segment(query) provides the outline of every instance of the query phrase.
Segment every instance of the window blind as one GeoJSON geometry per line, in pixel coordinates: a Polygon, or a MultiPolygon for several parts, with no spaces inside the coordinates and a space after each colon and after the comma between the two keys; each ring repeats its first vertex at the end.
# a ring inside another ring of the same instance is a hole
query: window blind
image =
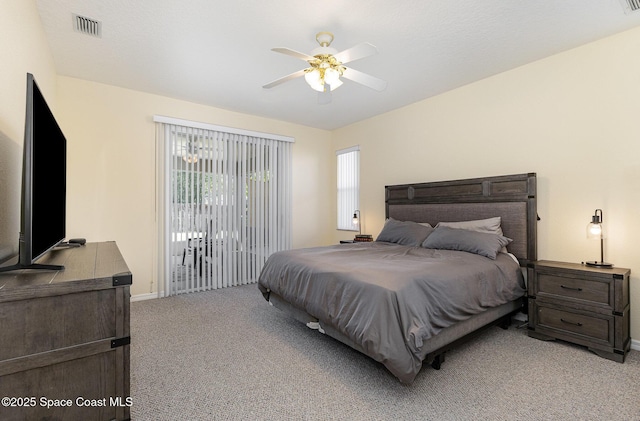
{"type": "Polygon", "coordinates": [[[163,251],[164,296],[213,289],[256,282],[263,265],[269,255],[276,251],[288,249],[291,245],[291,138],[165,118],[155,117],[160,128],[157,132],[162,148],[161,180],[164,187],[162,195],[164,204],[162,213],[163,251]]]}
{"type": "Polygon", "coordinates": [[[359,209],[359,146],[356,146],[336,151],[337,159],[337,229],[342,230],[358,230],[357,226],[353,226],[353,219],[354,211],[359,209]]]}

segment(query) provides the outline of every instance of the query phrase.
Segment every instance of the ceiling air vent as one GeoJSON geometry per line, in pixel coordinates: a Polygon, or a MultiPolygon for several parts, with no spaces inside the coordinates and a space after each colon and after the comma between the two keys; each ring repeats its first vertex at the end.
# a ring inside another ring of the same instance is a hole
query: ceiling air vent
{"type": "Polygon", "coordinates": [[[620,1],[625,12],[625,13],[629,14],[628,13],[640,10],[640,0],[620,0],[620,1]]]}
{"type": "Polygon", "coordinates": [[[73,13],[73,18],[74,30],[81,33],[92,36],[100,38],[102,34],[101,22],[90,18],[74,14],[73,13]]]}

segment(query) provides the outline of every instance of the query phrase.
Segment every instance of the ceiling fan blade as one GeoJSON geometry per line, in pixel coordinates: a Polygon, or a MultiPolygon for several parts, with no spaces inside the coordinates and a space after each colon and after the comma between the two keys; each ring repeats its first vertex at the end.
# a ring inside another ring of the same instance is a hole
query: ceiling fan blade
{"type": "Polygon", "coordinates": [[[387,87],[387,82],[383,80],[353,69],[351,68],[345,68],[342,76],[345,78],[368,87],[378,91],[383,91],[387,87]]]}
{"type": "Polygon", "coordinates": [[[357,60],[363,58],[377,54],[378,52],[377,48],[373,45],[365,42],[340,52],[334,55],[337,60],[343,64],[357,60]]]}
{"type": "Polygon", "coordinates": [[[305,74],[305,70],[303,69],[273,81],[265,85],[263,85],[263,88],[268,89],[276,86],[288,81],[304,75],[305,74]]]}
{"type": "Polygon", "coordinates": [[[278,52],[287,55],[295,57],[306,61],[315,60],[316,58],[300,52],[284,47],[276,47],[278,48],[273,48],[272,51],[278,52]]]}

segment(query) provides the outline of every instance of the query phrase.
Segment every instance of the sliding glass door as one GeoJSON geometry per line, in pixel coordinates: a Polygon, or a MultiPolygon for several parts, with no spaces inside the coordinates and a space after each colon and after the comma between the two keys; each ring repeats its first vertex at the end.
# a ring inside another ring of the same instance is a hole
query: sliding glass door
{"type": "Polygon", "coordinates": [[[263,265],[270,253],[290,247],[291,183],[291,141],[258,136],[253,133],[234,133],[232,129],[195,127],[164,122],[158,132],[160,141],[164,145],[162,178],[164,185],[163,248],[165,295],[207,290],[256,282],[263,265]]]}

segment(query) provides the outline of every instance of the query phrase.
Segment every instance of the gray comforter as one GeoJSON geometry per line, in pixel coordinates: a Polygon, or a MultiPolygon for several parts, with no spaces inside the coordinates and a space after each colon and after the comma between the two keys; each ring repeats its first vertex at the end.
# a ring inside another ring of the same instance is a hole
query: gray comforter
{"type": "Polygon", "coordinates": [[[411,383],[421,368],[424,355],[421,351],[422,344],[443,329],[483,311],[516,299],[524,295],[524,280],[518,264],[508,255],[500,253],[495,260],[465,252],[427,249],[382,242],[371,242],[292,250],[275,253],[268,258],[259,278],[259,288],[267,298],[271,291],[344,335],[360,347],[365,354],[385,365],[389,371],[405,383],[411,383]]]}

